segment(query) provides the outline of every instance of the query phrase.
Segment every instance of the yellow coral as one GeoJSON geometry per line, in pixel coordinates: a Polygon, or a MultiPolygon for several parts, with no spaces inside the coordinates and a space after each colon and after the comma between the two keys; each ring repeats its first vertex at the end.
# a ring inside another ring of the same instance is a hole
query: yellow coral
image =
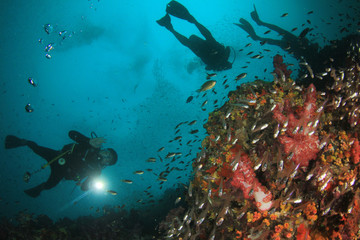
{"type": "Polygon", "coordinates": [[[276,220],[277,218],[278,217],[274,214],[271,214],[270,217],[271,220],[276,220]]]}
{"type": "Polygon", "coordinates": [[[248,223],[252,222],[253,218],[253,213],[247,212],[247,221],[248,223]]]}
{"type": "Polygon", "coordinates": [[[264,219],[263,222],[266,226],[270,226],[270,223],[268,219],[264,219]]]}

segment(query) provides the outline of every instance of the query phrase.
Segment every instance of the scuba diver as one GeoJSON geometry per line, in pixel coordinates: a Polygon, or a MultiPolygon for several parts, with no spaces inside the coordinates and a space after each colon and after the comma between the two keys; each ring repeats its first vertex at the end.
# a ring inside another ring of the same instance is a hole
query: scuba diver
{"type": "Polygon", "coordinates": [[[207,65],[205,70],[210,70],[219,71],[226,70],[232,68],[232,63],[228,61],[230,54],[230,47],[228,46],[226,47],[215,40],[210,31],[198,22],[188,11],[183,5],[176,1],[172,1],[167,4],[166,11],[166,15],[162,18],[156,21],[159,25],[164,27],[172,33],[180,42],[182,44],[187,47],[193,52],[207,65]],[[175,31],[171,23],[171,20],[169,14],[175,17],[186,20],[191,23],[195,24],[195,25],[203,36],[204,36],[205,40],[195,35],[192,35],[188,38],[182,35],[175,31]]]}
{"type": "Polygon", "coordinates": [[[278,33],[282,38],[281,40],[261,37],[256,34],[254,29],[250,23],[246,20],[242,18],[239,20],[241,24],[233,23],[248,33],[251,38],[255,41],[260,41],[264,44],[276,45],[294,56],[297,60],[302,60],[304,59],[313,65],[317,62],[315,61],[310,61],[315,58],[316,54],[319,52],[320,48],[318,44],[310,42],[305,36],[313,29],[307,28],[302,31],[299,36],[297,36],[273,24],[268,23],[261,21],[254,4],[254,11],[251,12],[251,18],[260,26],[264,26],[278,33]]]}
{"type": "MultiPolygon", "coordinates": [[[[107,166],[114,165],[117,161],[117,153],[111,148],[101,149],[101,145],[105,142],[105,139],[100,137],[89,138],[76,131],[70,131],[68,136],[77,143],[74,143],[66,145],[59,151],[37,145],[35,142],[19,138],[15,136],[11,135],[6,136],[5,143],[5,148],[8,149],[24,146],[28,146],[32,151],[46,160],[47,164],[43,165],[40,170],[35,171],[35,173],[45,168],[50,165],[51,173],[47,181],[42,183],[37,186],[24,191],[26,194],[34,198],[39,196],[42,190],[50,189],[54,187],[63,179],[76,181],[77,185],[81,185],[81,190],[85,191],[89,190],[91,184],[93,179],[101,174],[101,170],[107,166]]],[[[28,182],[31,175],[28,171],[24,176],[24,181],[28,182]]]]}

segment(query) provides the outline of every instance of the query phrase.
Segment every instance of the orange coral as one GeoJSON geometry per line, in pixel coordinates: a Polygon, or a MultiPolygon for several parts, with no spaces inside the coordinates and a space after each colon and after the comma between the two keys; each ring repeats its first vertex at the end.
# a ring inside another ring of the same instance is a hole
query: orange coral
{"type": "Polygon", "coordinates": [[[316,221],[318,217],[316,214],[317,214],[317,210],[314,202],[312,202],[307,204],[305,209],[304,212],[306,216],[306,218],[312,222],[316,221]]]}
{"type": "Polygon", "coordinates": [[[311,240],[311,238],[309,234],[309,230],[305,224],[303,223],[302,223],[298,226],[297,231],[296,239],[299,240],[311,240]]]}

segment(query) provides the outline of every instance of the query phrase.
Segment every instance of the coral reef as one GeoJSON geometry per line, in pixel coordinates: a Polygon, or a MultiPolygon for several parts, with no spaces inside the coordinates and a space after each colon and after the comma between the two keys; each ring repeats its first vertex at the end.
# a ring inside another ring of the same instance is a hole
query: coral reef
{"type": "MultiPolygon", "coordinates": [[[[360,90],[360,70],[358,52],[347,51],[342,67],[333,64],[336,60],[326,62],[323,66],[323,72],[311,73],[317,76],[327,76],[333,79],[326,87],[326,91],[317,91],[315,85],[310,84],[306,87],[299,86],[290,77],[290,73],[279,55],[274,58],[274,82],[266,82],[259,80],[239,86],[237,90],[229,93],[229,101],[220,108],[211,113],[205,126],[208,136],[202,141],[202,148],[193,164],[194,177],[188,188],[187,200],[189,207],[183,214],[173,214],[166,220],[167,230],[163,232],[166,239],[275,239],[360,239],[360,189],[359,174],[360,146],[358,137],[360,116],[359,94],[360,90]]],[[[350,44],[354,44],[351,40],[346,42],[350,44]]]]}

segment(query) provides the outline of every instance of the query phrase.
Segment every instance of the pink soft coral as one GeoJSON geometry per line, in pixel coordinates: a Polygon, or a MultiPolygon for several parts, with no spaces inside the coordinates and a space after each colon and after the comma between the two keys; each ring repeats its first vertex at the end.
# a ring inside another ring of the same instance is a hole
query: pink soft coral
{"type": "Polygon", "coordinates": [[[250,199],[254,198],[256,203],[257,208],[261,211],[266,211],[270,209],[272,205],[272,194],[263,186],[261,184],[256,177],[256,175],[251,165],[251,161],[247,154],[242,151],[239,147],[232,148],[232,152],[238,151],[234,157],[234,161],[238,160],[238,167],[234,172],[233,177],[231,181],[231,185],[236,188],[241,190],[243,194],[245,199],[250,199]],[[253,194],[251,197],[250,191],[253,190],[253,194]]]}
{"type": "Polygon", "coordinates": [[[278,137],[280,143],[283,145],[285,153],[289,155],[294,154],[291,158],[297,166],[299,163],[301,167],[307,167],[310,160],[315,159],[319,150],[319,140],[318,136],[315,132],[319,116],[319,113],[316,114],[317,107],[316,104],[316,91],[315,87],[312,83],[308,88],[305,97],[305,102],[302,110],[295,113],[291,107],[289,100],[285,101],[284,105],[280,104],[277,105],[273,112],[273,118],[275,119],[287,129],[284,135],[278,137]]]}
{"type": "Polygon", "coordinates": [[[274,56],[273,61],[273,65],[275,69],[274,72],[278,75],[276,76],[281,77],[282,74],[284,74],[286,78],[290,78],[292,71],[287,69],[287,66],[284,62],[283,64],[283,59],[281,55],[278,54],[274,56]]]}

